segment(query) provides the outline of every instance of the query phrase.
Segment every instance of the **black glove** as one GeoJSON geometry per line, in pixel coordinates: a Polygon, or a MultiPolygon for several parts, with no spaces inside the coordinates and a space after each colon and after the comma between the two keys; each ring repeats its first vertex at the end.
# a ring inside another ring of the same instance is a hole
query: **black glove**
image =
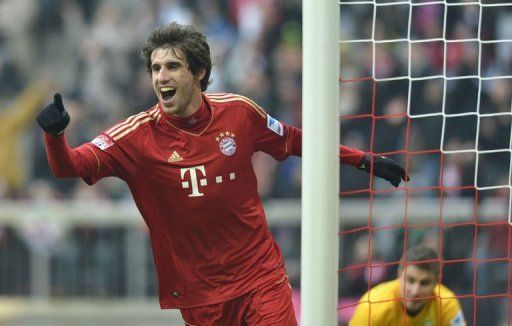
{"type": "Polygon", "coordinates": [[[374,156],[372,161],[370,155],[366,154],[365,155],[357,168],[372,174],[378,177],[383,178],[390,182],[393,186],[398,187],[401,181],[401,180],[408,181],[411,179],[406,175],[405,170],[397,163],[393,159],[383,156],[374,156]],[[371,170],[371,164],[373,164],[373,170],[371,170]]]}
{"type": "Polygon", "coordinates": [[[37,119],[38,123],[44,131],[54,136],[57,136],[62,134],[64,130],[70,122],[70,117],[67,111],[66,111],[62,102],[62,96],[57,92],[54,96],[54,101],[48,105],[38,114],[37,119]]]}

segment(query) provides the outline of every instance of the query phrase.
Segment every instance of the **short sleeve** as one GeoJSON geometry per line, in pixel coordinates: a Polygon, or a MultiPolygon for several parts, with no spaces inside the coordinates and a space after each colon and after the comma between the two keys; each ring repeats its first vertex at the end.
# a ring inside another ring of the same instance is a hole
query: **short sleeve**
{"type": "Polygon", "coordinates": [[[442,299],[442,314],[443,326],[466,326],[466,323],[461,307],[457,298],[450,298],[446,299],[442,299]]]}
{"type": "Polygon", "coordinates": [[[267,153],[277,160],[283,160],[293,154],[294,142],[300,141],[300,131],[276,119],[268,114],[260,107],[252,103],[250,104],[245,104],[246,106],[251,126],[251,132],[255,151],[261,151],[267,153]]]}
{"type": "Polygon", "coordinates": [[[349,326],[366,325],[368,324],[369,309],[368,294],[367,292],[360,300],[357,306],[353,316],[349,322],[349,326]]]}

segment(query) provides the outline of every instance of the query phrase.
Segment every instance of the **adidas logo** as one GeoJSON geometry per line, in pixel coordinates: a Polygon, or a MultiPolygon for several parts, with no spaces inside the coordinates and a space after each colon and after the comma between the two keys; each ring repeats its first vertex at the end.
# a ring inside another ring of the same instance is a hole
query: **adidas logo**
{"type": "Polygon", "coordinates": [[[168,157],[168,162],[171,163],[183,161],[183,159],[175,150],[169,158],[168,157]]]}

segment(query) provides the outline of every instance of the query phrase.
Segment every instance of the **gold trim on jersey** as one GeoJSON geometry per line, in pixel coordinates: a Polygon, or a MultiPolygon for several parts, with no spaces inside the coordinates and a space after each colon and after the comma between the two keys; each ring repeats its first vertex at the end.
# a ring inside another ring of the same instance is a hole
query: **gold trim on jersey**
{"type": "Polygon", "coordinates": [[[198,133],[196,134],[180,128],[171,123],[170,121],[166,120],[165,121],[167,124],[176,129],[187,134],[194,136],[201,136],[209,127],[212,124],[214,116],[214,112],[215,111],[211,110],[211,115],[210,120],[205,128],[198,133]]]}
{"type": "Polygon", "coordinates": [[[139,126],[149,121],[156,120],[160,119],[160,115],[157,105],[153,109],[148,112],[142,112],[138,114],[132,116],[128,118],[124,121],[114,126],[105,132],[111,138],[116,141],[120,139],[136,129],[139,126]]]}
{"type": "Polygon", "coordinates": [[[187,131],[176,126],[167,120],[165,121],[167,124],[180,131],[193,136],[200,136],[208,129],[211,124],[213,120],[214,114],[213,109],[211,112],[211,117],[209,122],[207,126],[197,134],[187,131]]]}
{"type": "Polygon", "coordinates": [[[153,120],[155,119],[151,117],[148,117],[135,123],[130,126],[130,128],[125,130],[125,131],[118,135],[112,138],[116,141],[120,139],[133,131],[139,127],[140,125],[153,120]]]}
{"type": "MultiPolygon", "coordinates": [[[[285,147],[285,151],[284,155],[286,155],[288,152],[288,139],[290,132],[288,131],[287,133],[286,131],[285,147]]],[[[284,130],[284,127],[283,128],[284,130]]]]}
{"type": "Polygon", "coordinates": [[[161,117],[160,109],[159,111],[158,108],[158,104],[154,109],[150,111],[150,115],[153,116],[156,121],[159,122],[159,121],[161,117]]]}
{"type": "Polygon", "coordinates": [[[119,123],[118,123],[109,129],[105,131],[105,133],[110,135],[112,133],[126,125],[131,123],[136,119],[145,115],[147,113],[145,112],[140,112],[139,114],[133,115],[129,117],[123,121],[119,123]]]}
{"type": "Polygon", "coordinates": [[[197,326],[197,325],[189,323],[188,322],[184,320],[185,326],[197,326]]]}
{"type": "Polygon", "coordinates": [[[100,172],[100,168],[101,164],[99,159],[97,155],[94,151],[90,146],[87,146],[87,148],[89,148],[91,150],[95,157],[97,161],[98,166],[97,170],[97,174],[98,176],[100,172]]]}
{"type": "Polygon", "coordinates": [[[229,93],[214,93],[210,94],[205,94],[209,100],[210,99],[212,102],[219,103],[224,103],[229,102],[240,101],[250,105],[262,118],[266,118],[268,116],[267,115],[266,111],[253,101],[250,99],[246,97],[240,95],[229,93]]]}

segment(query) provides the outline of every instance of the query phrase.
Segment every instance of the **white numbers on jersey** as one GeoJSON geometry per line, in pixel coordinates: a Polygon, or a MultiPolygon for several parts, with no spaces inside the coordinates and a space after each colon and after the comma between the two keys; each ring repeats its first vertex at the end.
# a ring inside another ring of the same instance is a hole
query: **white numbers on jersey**
{"type": "MultiPolygon", "coordinates": [[[[182,184],[182,189],[187,189],[191,188],[192,192],[187,197],[199,197],[204,196],[204,193],[200,192],[200,187],[205,187],[208,183],[206,177],[206,173],[204,165],[185,168],[181,168],[181,172],[182,184]]],[[[215,183],[222,183],[223,181],[222,176],[215,176],[215,183]]],[[[236,176],[236,173],[229,173],[229,180],[235,180],[236,176]]]]}

